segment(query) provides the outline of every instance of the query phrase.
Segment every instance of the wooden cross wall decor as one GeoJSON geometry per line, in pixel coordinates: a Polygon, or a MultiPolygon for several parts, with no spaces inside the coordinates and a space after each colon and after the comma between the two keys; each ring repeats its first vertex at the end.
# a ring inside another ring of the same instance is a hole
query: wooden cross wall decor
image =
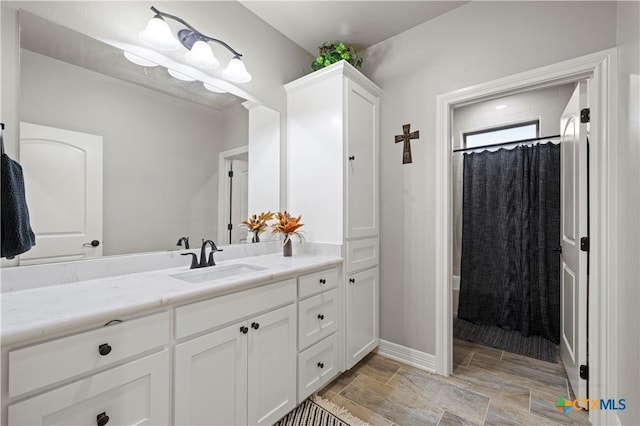
{"type": "Polygon", "coordinates": [[[419,139],[419,131],[410,132],[410,124],[406,124],[402,126],[403,128],[403,135],[395,135],[395,143],[404,142],[403,147],[403,164],[407,164],[412,163],[412,156],[411,151],[410,140],[415,139],[419,139]]]}

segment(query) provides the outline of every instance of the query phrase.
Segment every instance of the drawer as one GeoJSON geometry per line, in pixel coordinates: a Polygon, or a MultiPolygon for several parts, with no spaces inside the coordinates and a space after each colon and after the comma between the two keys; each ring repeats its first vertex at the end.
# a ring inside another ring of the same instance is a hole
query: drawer
{"type": "Polygon", "coordinates": [[[9,396],[13,397],[114,363],[127,358],[168,344],[170,329],[169,311],[135,319],[43,343],[9,352],[9,396]],[[102,345],[102,351],[111,348],[107,354],[101,356],[100,349],[102,345]]]}
{"type": "Polygon", "coordinates": [[[338,268],[335,268],[318,272],[298,277],[298,297],[303,298],[330,289],[337,287],[340,277],[338,268]]]}
{"type": "Polygon", "coordinates": [[[346,273],[351,273],[373,267],[378,265],[379,261],[378,242],[378,237],[352,241],[346,241],[346,273]]]}
{"type": "Polygon", "coordinates": [[[274,283],[252,289],[230,294],[180,307],[176,309],[176,338],[181,339],[188,336],[215,328],[219,326],[239,320],[255,314],[294,302],[296,298],[296,283],[294,278],[286,281],[274,283]]]}
{"type": "Polygon", "coordinates": [[[299,324],[298,337],[298,346],[300,350],[304,349],[309,346],[337,331],[338,326],[337,289],[328,291],[304,300],[298,303],[298,320],[299,324]]]}
{"type": "Polygon", "coordinates": [[[311,347],[298,355],[298,402],[302,401],[314,392],[320,389],[339,373],[339,361],[338,334],[334,333],[333,335],[311,347]]]}
{"type": "Polygon", "coordinates": [[[169,378],[170,365],[168,349],[154,355],[137,360],[12,405],[8,406],[8,425],[89,425],[97,423],[97,418],[103,414],[109,417],[109,424],[120,425],[168,425],[170,397],[169,378]]]}

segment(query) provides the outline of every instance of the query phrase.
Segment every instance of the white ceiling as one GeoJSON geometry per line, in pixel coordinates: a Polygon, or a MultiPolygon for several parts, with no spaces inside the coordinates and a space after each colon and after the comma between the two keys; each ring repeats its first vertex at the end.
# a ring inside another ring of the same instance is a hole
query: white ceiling
{"type": "Polygon", "coordinates": [[[466,1],[262,1],[239,0],[242,4],[266,22],[313,55],[317,55],[318,51],[317,47],[324,41],[342,41],[359,49],[364,49],[384,40],[441,15],[468,2],[466,1]]]}

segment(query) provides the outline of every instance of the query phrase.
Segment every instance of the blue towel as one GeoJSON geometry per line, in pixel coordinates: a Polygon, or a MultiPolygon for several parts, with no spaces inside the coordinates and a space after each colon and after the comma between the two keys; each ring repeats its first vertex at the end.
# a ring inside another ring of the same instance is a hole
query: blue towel
{"type": "MultiPolygon", "coordinates": [[[[10,158],[2,148],[1,161],[1,206],[1,256],[10,259],[31,249],[35,244],[35,236],[30,225],[29,214],[26,201],[23,172],[20,164],[10,158]]],[[[0,132],[0,143],[2,143],[2,136],[0,132]]]]}

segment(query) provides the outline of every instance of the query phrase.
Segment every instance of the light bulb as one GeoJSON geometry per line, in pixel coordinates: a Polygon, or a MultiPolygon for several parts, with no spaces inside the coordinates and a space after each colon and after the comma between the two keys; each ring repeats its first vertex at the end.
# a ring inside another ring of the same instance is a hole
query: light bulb
{"type": "Polygon", "coordinates": [[[158,64],[136,55],[131,53],[127,51],[124,51],[124,55],[126,59],[135,64],[146,67],[154,67],[158,65],[158,64]]]}
{"type": "Polygon", "coordinates": [[[212,85],[208,83],[203,83],[204,87],[208,90],[215,93],[226,93],[227,91],[216,86],[212,85]]]}
{"type": "Polygon", "coordinates": [[[180,47],[180,43],[173,35],[167,23],[160,16],[156,16],[150,19],[145,29],[139,33],[140,40],[151,47],[161,50],[171,51],[176,50],[180,47]]]}
{"type": "Polygon", "coordinates": [[[190,82],[195,81],[196,79],[182,73],[176,71],[172,69],[167,69],[169,74],[173,77],[180,80],[190,82]]]}
{"type": "Polygon", "coordinates": [[[240,83],[245,83],[250,81],[252,77],[247,71],[244,64],[238,57],[234,57],[222,73],[225,78],[233,82],[240,83]]]}
{"type": "Polygon", "coordinates": [[[185,55],[185,59],[191,64],[200,68],[211,69],[217,68],[219,65],[218,59],[214,56],[210,46],[206,42],[202,40],[197,40],[193,45],[191,49],[185,55]]]}

